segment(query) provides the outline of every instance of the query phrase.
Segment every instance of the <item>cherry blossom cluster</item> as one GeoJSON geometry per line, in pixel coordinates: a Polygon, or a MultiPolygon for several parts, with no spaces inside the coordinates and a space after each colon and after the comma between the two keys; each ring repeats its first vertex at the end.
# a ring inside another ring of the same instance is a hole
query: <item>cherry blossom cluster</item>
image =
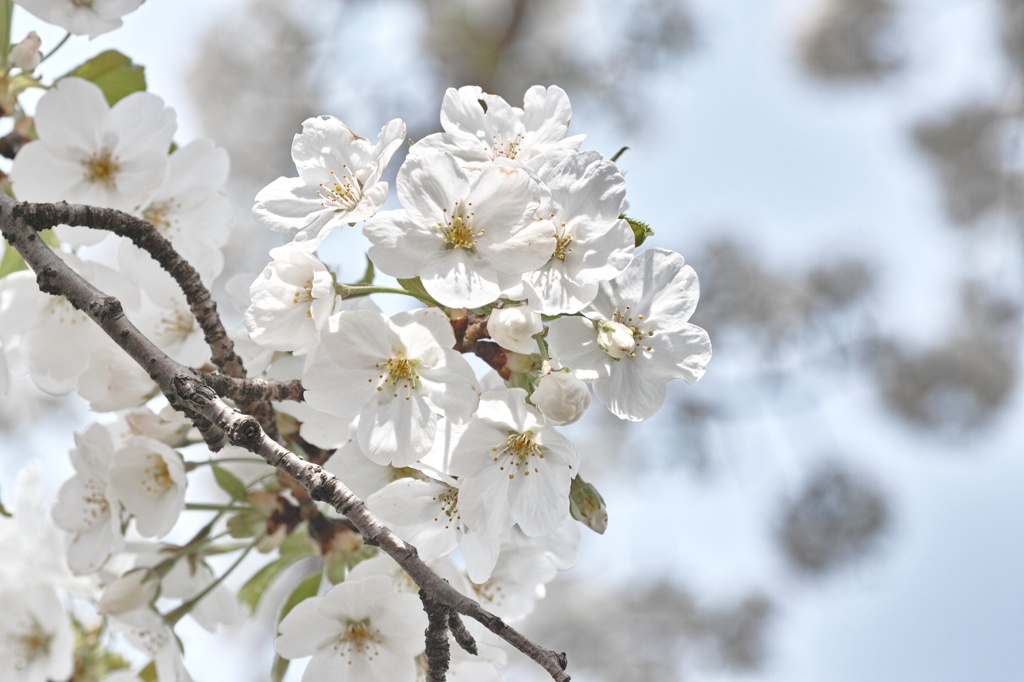
{"type": "MultiPolygon", "coordinates": [[[[392,119],[371,142],[329,115],[308,119],[291,146],[298,177],[280,177],[256,195],[255,219],[289,239],[251,286],[246,322],[251,338],[265,347],[305,358],[281,367],[282,376],[300,376],[305,390],[304,405],[279,407],[301,420],[300,437],[322,448],[338,450],[325,466],[367,495],[370,508],[427,559],[439,560],[459,549],[470,583],[480,588],[528,546],[555,546],[569,537],[573,516],[602,531],[606,513],[593,490],[578,477],[580,453],[557,427],[578,421],[590,403],[590,391],[615,416],[633,421],[650,417],[663,405],[670,380],[698,381],[711,357],[707,332],[689,322],[698,300],[698,277],[679,254],[658,247],[635,253],[637,236],[626,218],[625,180],[615,163],[580,148],[584,136],[567,136],[571,110],[567,94],[558,87],[532,87],[519,108],[474,86],[448,90],[441,107],[441,131],[414,142],[397,173],[396,192],[401,209],[381,210],[389,188],[381,176],[404,138],[405,125],[392,119]],[[367,254],[376,270],[397,279],[398,289],[367,282],[344,284],[316,255],[333,231],[360,223],[371,245],[367,254]],[[387,316],[364,295],[398,291],[427,305],[387,316]],[[465,355],[474,352],[495,370],[478,380],[465,355]]],[[[333,644],[294,646],[297,629],[313,623],[294,616],[281,623],[281,655],[311,655],[325,671],[341,669],[333,644]]],[[[351,635],[350,651],[363,652],[362,633],[351,635]]],[[[414,679],[393,669],[387,679],[414,679]]]]}
{"type": "MultiPolygon", "coordinates": [[[[680,255],[663,248],[637,249],[648,233],[626,216],[626,179],[613,161],[581,148],[585,136],[569,136],[570,100],[560,87],[530,87],[520,109],[476,86],[448,90],[441,105],[441,131],[405,145],[406,125],[397,118],[384,124],[374,140],[362,137],[332,115],[308,119],[291,144],[296,176],[273,180],[255,197],[254,220],[284,237],[239,304],[245,326],[228,334],[247,366],[269,382],[301,381],[302,399],[274,403],[272,425],[278,442],[334,474],[449,584],[511,624],[527,616],[555,574],[574,565],[581,524],[603,533],[609,518],[600,494],[579,476],[582,455],[561,428],[582,419],[594,396],[612,415],[632,422],[648,418],[662,406],[671,380],[698,381],[712,356],[707,333],[689,322],[700,296],[696,274],[680,255]],[[333,233],[358,229],[369,240],[367,276],[347,282],[320,258],[333,233]],[[400,313],[385,314],[374,297],[387,295],[409,303],[400,313]],[[397,174],[390,210],[388,165],[408,148],[397,174]]],[[[0,565],[0,679],[30,682],[71,678],[123,682],[156,676],[161,682],[190,680],[175,626],[186,615],[210,631],[237,618],[239,601],[254,610],[269,586],[292,565],[310,569],[279,610],[275,649],[281,663],[310,657],[302,680],[377,680],[417,682],[426,678],[424,606],[410,577],[391,559],[365,543],[352,524],[246,451],[230,446],[211,457],[201,429],[171,407],[147,372],[64,297],[41,292],[34,273],[0,239],[0,400],[14,400],[23,376],[48,394],[78,393],[101,418],[75,435],[70,460],[74,471],[50,512],[41,507],[39,469],[24,469],[10,519],[0,505],[0,556],[23,558],[0,565]],[[223,582],[251,554],[266,557],[235,598],[223,582]],[[150,663],[140,672],[118,653],[112,631],[150,663]],[[208,515],[190,538],[172,535],[188,513],[208,515]],[[68,603],[89,600],[99,618],[80,620],[68,603]],[[206,558],[217,554],[237,557],[226,570],[214,571],[206,558]],[[218,488],[195,491],[195,472],[209,473],[218,488]]],[[[12,49],[1,86],[18,95],[10,73],[47,89],[30,117],[20,111],[13,128],[26,138],[9,169],[10,189],[17,201],[80,204],[125,212],[164,236],[208,288],[221,273],[235,208],[222,192],[228,176],[228,155],[208,139],[175,144],[176,113],[136,84],[116,92],[72,75],[46,85],[33,73],[40,62],[40,39],[33,34],[12,49]]],[[[64,225],[43,236],[66,265],[112,297],[144,337],[180,364],[207,372],[219,359],[179,282],[146,252],[111,232],[64,225]]],[[[76,34],[92,36],[114,29],[142,0],[18,0],[27,10],[76,34]]],[[[506,645],[475,622],[467,622],[477,653],[453,646],[448,670],[461,679],[500,680],[506,645]]]]}

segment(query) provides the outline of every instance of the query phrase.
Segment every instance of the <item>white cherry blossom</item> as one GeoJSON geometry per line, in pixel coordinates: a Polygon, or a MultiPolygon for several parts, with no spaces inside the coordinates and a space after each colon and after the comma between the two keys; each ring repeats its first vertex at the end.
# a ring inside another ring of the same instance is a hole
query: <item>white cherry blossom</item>
{"type": "Polygon", "coordinates": [[[584,152],[567,158],[544,177],[546,193],[540,213],[549,219],[554,227],[556,244],[548,262],[542,267],[524,274],[523,280],[531,305],[546,315],[577,312],[594,299],[600,282],[610,280],[619,275],[631,261],[635,240],[631,228],[620,216],[625,209],[625,181],[615,164],[602,159],[596,152],[584,152]]]}
{"type": "Polygon", "coordinates": [[[445,481],[429,479],[423,480],[404,478],[391,483],[367,499],[367,506],[400,537],[414,545],[423,559],[428,560],[448,555],[461,545],[470,580],[483,583],[490,575],[498,556],[499,536],[479,533],[464,525],[459,508],[459,490],[454,480],[445,481]]]}
{"type": "MultiPolygon", "coordinates": [[[[99,87],[88,81],[76,78],[63,78],[38,101],[35,114],[35,124],[39,139],[25,145],[16,157],[10,173],[14,191],[19,200],[38,202],[65,201],[130,211],[145,203],[166,179],[168,165],[168,151],[176,126],[175,113],[157,96],[144,92],[131,93],[110,107],[99,87]]],[[[84,243],[97,240],[96,236],[87,236],[80,227],[59,232],[63,242],[84,243]]]]}
{"type": "Polygon", "coordinates": [[[74,662],[74,636],[69,617],[52,587],[45,585],[5,585],[0,591],[0,650],[0,678],[6,682],[41,682],[47,680],[67,680],[72,674],[74,662]]]}
{"type": "Polygon", "coordinates": [[[257,194],[253,215],[260,223],[297,241],[322,240],[336,227],[364,220],[373,215],[387,198],[388,184],[380,179],[385,168],[405,137],[406,126],[399,118],[388,121],[381,130],[375,143],[359,136],[338,119],[331,116],[320,116],[305,120],[301,133],[294,136],[292,147],[292,158],[300,176],[293,178],[279,177],[257,194]]]}
{"type": "Polygon", "coordinates": [[[300,352],[306,351],[319,342],[319,334],[333,311],[336,298],[332,273],[310,250],[306,242],[293,242],[269,251],[272,261],[250,286],[251,304],[245,313],[245,322],[251,338],[262,346],[276,350],[300,352]]]}
{"type": "MultiPolygon", "coordinates": [[[[229,238],[235,205],[223,192],[229,173],[229,158],[227,152],[207,139],[197,139],[175,150],[168,158],[168,171],[165,180],[136,211],[137,215],[149,222],[174,245],[175,250],[198,270],[204,282],[208,284],[224,269],[222,249],[229,238]]],[[[122,249],[137,248],[125,240],[122,249]]]]}
{"type": "Polygon", "coordinates": [[[201,366],[210,360],[210,349],[205,339],[205,334],[195,318],[184,295],[175,280],[146,253],[138,249],[123,249],[118,252],[120,272],[132,283],[137,294],[137,302],[127,302],[124,307],[127,314],[146,336],[174,359],[189,366],[201,366]]]}
{"type": "Polygon", "coordinates": [[[281,657],[292,660],[312,656],[303,676],[303,682],[319,682],[323,680],[342,682],[415,682],[417,673],[415,659],[424,649],[423,633],[428,623],[419,598],[412,594],[395,592],[390,580],[381,574],[357,581],[349,580],[335,586],[321,597],[309,598],[300,603],[281,621],[275,647],[281,657]]]}
{"type": "Polygon", "coordinates": [[[555,249],[554,227],[547,221],[535,219],[539,202],[539,187],[526,171],[508,163],[492,163],[478,173],[468,174],[449,153],[428,151],[408,158],[399,171],[396,190],[404,209],[378,213],[364,225],[364,234],[373,244],[367,253],[379,270],[398,278],[419,277],[428,293],[444,306],[474,308],[493,302],[504,288],[515,283],[521,274],[545,264],[555,249]]]}
{"type": "Polygon", "coordinates": [[[164,621],[160,615],[150,608],[140,608],[111,617],[110,622],[113,629],[123,634],[130,645],[153,660],[156,669],[157,679],[161,682],[192,682],[192,678],[184,667],[181,649],[173,631],[164,621]]]}
{"type": "Polygon", "coordinates": [[[97,603],[97,611],[103,615],[116,615],[142,608],[148,608],[160,594],[161,582],[159,575],[147,568],[135,568],[120,576],[105,586],[101,597],[97,603]]]}
{"type": "Polygon", "coordinates": [[[0,563],[0,585],[18,585],[43,584],[61,589],[75,595],[91,595],[95,589],[90,579],[75,577],[69,570],[66,558],[67,534],[54,523],[51,510],[46,504],[47,487],[40,461],[32,460],[22,467],[18,473],[14,490],[4,489],[4,502],[10,517],[0,516],[0,556],[5,558],[0,563]]]}
{"type": "Polygon", "coordinates": [[[139,436],[132,436],[113,456],[109,478],[109,493],[124,505],[126,510],[135,517],[137,531],[145,537],[163,536],[173,527],[184,506],[185,487],[187,483],[184,464],[180,455],[160,441],[139,436]]]}
{"type": "Polygon", "coordinates": [[[115,436],[108,427],[95,423],[80,434],[75,434],[75,448],[70,452],[71,461],[77,473],[60,488],[58,503],[52,512],[55,524],[73,535],[67,550],[68,565],[73,572],[80,575],[92,573],[100,569],[112,554],[120,550],[124,543],[121,527],[120,504],[110,489],[110,469],[115,447],[115,436]]]}
{"type": "Polygon", "coordinates": [[[585,317],[563,317],[550,322],[548,340],[553,362],[570,369],[580,379],[593,382],[596,397],[611,412],[621,418],[636,421],[652,416],[664,404],[667,383],[676,378],[692,384],[702,376],[711,357],[711,344],[706,331],[688,322],[697,305],[699,286],[696,274],[678,253],[663,249],[650,249],[638,255],[617,279],[601,285],[599,295],[583,312],[585,317]]]}
{"type": "MultiPolygon", "coordinates": [[[[207,562],[200,556],[194,556],[176,561],[171,569],[163,578],[161,597],[173,599],[188,600],[197,596],[215,580],[215,575],[207,562]]],[[[239,612],[238,600],[227,586],[220,583],[195,604],[189,612],[189,616],[208,632],[215,633],[219,625],[233,623],[239,612]]],[[[158,560],[163,557],[158,554],[152,558],[158,560]]]]}
{"type": "MultiPolygon", "coordinates": [[[[120,350],[84,312],[77,310],[62,296],[53,296],[40,292],[31,271],[25,270],[9,274],[0,281],[0,327],[7,338],[15,338],[33,381],[43,391],[54,394],[63,394],[75,388],[79,375],[87,369],[84,360],[99,348],[120,350]]],[[[127,307],[131,307],[137,296],[123,276],[100,264],[79,259],[73,254],[61,253],[61,257],[77,272],[107,293],[118,296],[127,307]]]]}
{"type": "Polygon", "coordinates": [[[412,476],[421,475],[418,471],[409,467],[398,468],[388,465],[377,464],[368,457],[360,446],[358,440],[358,418],[349,427],[349,438],[340,444],[323,466],[325,470],[341,479],[359,498],[365,500],[392,482],[412,476]]]}
{"type": "Polygon", "coordinates": [[[91,39],[122,26],[122,17],[138,8],[145,0],[17,0],[18,4],[41,20],[58,26],[75,35],[88,35],[91,39]]]}
{"type": "Polygon", "coordinates": [[[548,424],[540,413],[526,403],[526,392],[520,388],[491,390],[482,396],[476,415],[456,441],[446,463],[446,471],[460,478],[459,507],[462,519],[471,527],[486,535],[497,535],[517,524],[530,536],[543,535],[551,532],[568,517],[569,509],[568,497],[571,480],[578,467],[579,457],[572,443],[548,424]]]}
{"type": "Polygon", "coordinates": [[[11,380],[6,353],[4,347],[3,339],[0,337],[0,399],[5,398],[8,392],[9,392],[11,380]]]}
{"type": "Polygon", "coordinates": [[[454,349],[455,337],[447,317],[435,307],[396,314],[389,318],[377,312],[352,310],[337,313],[337,324],[322,336],[321,346],[327,353],[334,366],[319,365],[317,372],[304,372],[305,400],[314,408],[349,420],[359,415],[358,437],[360,445],[370,459],[380,464],[406,466],[419,460],[432,446],[438,414],[463,423],[474,412],[480,390],[471,366],[454,349]]]}
{"type": "Polygon", "coordinates": [[[141,406],[158,391],[157,386],[147,373],[120,348],[104,346],[93,351],[84,362],[84,369],[78,377],[76,388],[79,395],[89,401],[89,409],[98,412],[108,412],[141,406]]]}
{"type": "Polygon", "coordinates": [[[566,137],[572,110],[567,95],[560,87],[533,86],[525,94],[523,108],[512,107],[502,97],[485,93],[477,86],[465,86],[458,89],[448,88],[442,104],[441,123],[445,132],[430,135],[418,141],[410,150],[413,155],[437,149],[451,153],[467,168],[477,170],[490,161],[501,159],[516,161],[537,172],[551,166],[576,152],[585,136],[566,137]]]}

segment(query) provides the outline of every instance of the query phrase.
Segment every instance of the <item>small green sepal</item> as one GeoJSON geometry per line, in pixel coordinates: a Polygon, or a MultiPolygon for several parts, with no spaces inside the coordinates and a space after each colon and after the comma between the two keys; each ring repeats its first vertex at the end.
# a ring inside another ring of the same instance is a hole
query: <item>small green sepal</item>
{"type": "Polygon", "coordinates": [[[633,232],[635,241],[635,246],[638,247],[649,237],[654,235],[654,232],[647,223],[630,217],[624,214],[620,214],[619,218],[626,220],[633,232]]]}

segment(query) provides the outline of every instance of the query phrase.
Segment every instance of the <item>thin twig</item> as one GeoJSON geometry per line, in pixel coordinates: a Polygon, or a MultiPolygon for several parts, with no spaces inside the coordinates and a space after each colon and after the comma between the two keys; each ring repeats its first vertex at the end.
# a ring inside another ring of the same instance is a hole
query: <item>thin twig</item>
{"type": "Polygon", "coordinates": [[[450,611],[448,625],[451,632],[456,641],[462,649],[473,655],[478,655],[478,649],[474,638],[456,611],[450,611]]]}

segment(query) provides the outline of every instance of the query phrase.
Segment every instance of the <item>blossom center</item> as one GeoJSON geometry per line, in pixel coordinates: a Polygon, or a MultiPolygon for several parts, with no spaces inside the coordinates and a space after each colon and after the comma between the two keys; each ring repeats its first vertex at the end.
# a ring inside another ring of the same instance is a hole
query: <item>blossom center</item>
{"type": "Polygon", "coordinates": [[[175,303],[172,310],[161,316],[160,321],[159,333],[164,336],[180,341],[184,341],[187,336],[193,331],[194,325],[194,319],[190,312],[186,312],[175,303]]]}
{"type": "MultiPolygon", "coordinates": [[[[293,299],[293,304],[297,305],[301,303],[307,303],[313,300],[312,290],[313,286],[313,279],[309,278],[305,282],[302,289],[297,289],[294,294],[293,299]]],[[[306,310],[306,316],[312,318],[312,307],[306,310]]]]}
{"type": "Polygon", "coordinates": [[[335,650],[341,650],[342,656],[353,651],[358,654],[373,656],[373,652],[381,642],[378,631],[370,626],[369,617],[358,621],[347,620],[347,629],[339,635],[335,650]]]}
{"type": "MultiPolygon", "coordinates": [[[[377,388],[377,392],[383,392],[385,385],[390,385],[394,390],[392,397],[398,398],[398,387],[407,390],[416,390],[420,384],[420,378],[416,370],[419,360],[402,357],[390,358],[384,363],[376,363],[374,367],[382,371],[378,378],[382,382],[377,388]]],[[[409,400],[408,394],[405,400],[409,400]]]]}
{"type": "MultiPolygon", "coordinates": [[[[556,233],[555,235],[556,243],[552,258],[564,261],[566,258],[567,253],[571,253],[573,248],[569,247],[573,240],[573,236],[570,234],[560,234],[556,233]]],[[[565,225],[563,222],[562,226],[564,229],[565,225]]]]}
{"type": "Polygon", "coordinates": [[[90,160],[81,162],[85,172],[85,180],[94,184],[100,184],[109,189],[113,189],[116,185],[116,175],[120,169],[119,165],[108,150],[104,150],[94,155],[90,160]]]}
{"type": "Polygon", "coordinates": [[[101,486],[94,479],[89,479],[85,485],[85,495],[82,499],[84,506],[83,515],[87,518],[83,519],[88,523],[90,527],[102,517],[106,517],[109,513],[109,504],[101,486]]]}
{"type": "Polygon", "coordinates": [[[320,206],[332,205],[336,210],[351,211],[355,209],[363,199],[363,185],[348,169],[347,164],[343,164],[343,171],[340,176],[333,170],[328,171],[333,179],[328,185],[320,183],[316,194],[323,199],[320,206]]]}
{"type": "Polygon", "coordinates": [[[94,0],[72,0],[72,5],[79,7],[91,8],[93,4],[94,0]]]}
{"type": "Polygon", "coordinates": [[[37,621],[33,620],[22,628],[21,632],[8,635],[8,643],[14,654],[15,668],[19,670],[26,669],[33,661],[48,656],[52,639],[52,635],[46,632],[37,621]]]}
{"type": "Polygon", "coordinates": [[[491,451],[497,453],[493,458],[494,463],[505,457],[509,457],[506,464],[499,464],[499,470],[504,471],[507,464],[513,471],[508,474],[510,480],[514,479],[516,471],[523,471],[523,476],[528,476],[532,467],[534,473],[539,473],[536,460],[544,459],[545,455],[542,449],[533,439],[533,433],[528,432],[524,433],[510,433],[500,451],[496,445],[491,451]]]}
{"type": "Polygon", "coordinates": [[[502,137],[496,134],[492,138],[492,158],[506,158],[514,160],[517,156],[522,147],[523,139],[523,134],[516,134],[512,139],[506,142],[502,137]]]}
{"type": "Polygon", "coordinates": [[[171,222],[167,215],[171,212],[171,200],[158,203],[153,203],[143,210],[143,219],[150,223],[156,230],[162,233],[166,233],[171,226],[171,222]]]}
{"type": "Polygon", "coordinates": [[[157,455],[153,455],[151,465],[145,469],[146,478],[144,479],[143,485],[149,493],[160,493],[169,489],[174,485],[173,480],[166,461],[161,457],[157,455]]]}
{"type": "Polygon", "coordinates": [[[503,586],[496,584],[491,580],[489,580],[482,584],[472,583],[473,589],[479,601],[483,603],[496,604],[500,605],[503,601],[503,586]]]}
{"type": "MultiPolygon", "coordinates": [[[[477,237],[484,235],[485,229],[481,228],[479,231],[475,231],[471,223],[472,219],[475,215],[475,211],[466,212],[459,202],[455,202],[455,208],[450,218],[446,217],[444,221],[439,224],[441,233],[446,249],[463,249],[473,253],[478,241],[477,237]]],[[[472,206],[472,202],[467,202],[467,207],[472,206]]]]}
{"type": "Polygon", "coordinates": [[[644,346],[643,342],[656,334],[653,330],[645,330],[640,327],[645,321],[644,315],[638,314],[634,317],[631,311],[631,306],[625,305],[625,312],[620,313],[618,309],[613,312],[611,320],[603,320],[596,324],[598,335],[598,345],[607,353],[617,360],[626,357],[635,358],[637,348],[650,352],[654,350],[652,346],[644,346]]]}
{"type": "MultiPolygon", "coordinates": [[[[438,502],[441,510],[441,514],[446,518],[445,529],[450,528],[453,518],[457,522],[461,522],[461,517],[458,512],[458,489],[453,487],[447,487],[445,490],[433,498],[433,501],[438,502]]],[[[440,516],[435,516],[433,520],[438,523],[440,516]]]]}

